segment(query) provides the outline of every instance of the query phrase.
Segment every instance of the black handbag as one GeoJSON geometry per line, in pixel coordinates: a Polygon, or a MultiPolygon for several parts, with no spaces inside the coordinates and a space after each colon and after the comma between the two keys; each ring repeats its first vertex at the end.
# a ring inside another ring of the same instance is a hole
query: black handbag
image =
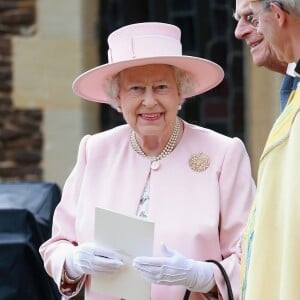
{"type": "MultiPolygon", "coordinates": [[[[228,276],[223,266],[218,261],[212,260],[207,260],[207,262],[209,262],[213,263],[218,266],[223,276],[227,287],[228,295],[228,299],[230,300],[234,300],[233,295],[231,284],[228,276]]],[[[188,300],[190,295],[190,291],[188,290],[186,290],[186,292],[184,296],[183,300],[188,300]]]]}

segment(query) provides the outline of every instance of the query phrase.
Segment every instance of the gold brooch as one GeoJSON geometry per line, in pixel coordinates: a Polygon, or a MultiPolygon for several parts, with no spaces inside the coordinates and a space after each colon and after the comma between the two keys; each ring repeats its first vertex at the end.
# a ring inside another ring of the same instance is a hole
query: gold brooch
{"type": "Polygon", "coordinates": [[[205,154],[201,152],[201,153],[194,154],[190,157],[189,161],[189,165],[191,169],[197,172],[202,172],[206,170],[209,166],[210,165],[210,161],[209,157],[205,154]]]}

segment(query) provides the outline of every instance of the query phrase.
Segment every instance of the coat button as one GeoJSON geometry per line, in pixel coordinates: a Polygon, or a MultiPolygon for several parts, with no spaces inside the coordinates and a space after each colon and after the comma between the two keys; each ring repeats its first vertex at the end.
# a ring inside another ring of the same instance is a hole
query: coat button
{"type": "Polygon", "coordinates": [[[151,164],[151,169],[154,170],[158,170],[160,166],[160,162],[158,161],[152,161],[151,164]]]}

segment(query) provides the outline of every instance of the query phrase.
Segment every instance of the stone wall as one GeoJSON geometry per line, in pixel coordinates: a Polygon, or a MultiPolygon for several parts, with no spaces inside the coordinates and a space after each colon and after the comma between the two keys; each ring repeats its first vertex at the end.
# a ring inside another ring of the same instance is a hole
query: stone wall
{"type": "Polygon", "coordinates": [[[36,4],[36,0],[21,0],[17,1],[9,0],[0,0],[0,181],[17,181],[21,180],[32,181],[41,181],[43,174],[41,165],[42,159],[42,149],[43,145],[42,128],[43,114],[41,110],[36,108],[24,109],[19,109],[13,105],[11,96],[13,91],[12,80],[13,76],[12,71],[13,56],[12,39],[15,36],[31,36],[35,34],[36,4]]]}

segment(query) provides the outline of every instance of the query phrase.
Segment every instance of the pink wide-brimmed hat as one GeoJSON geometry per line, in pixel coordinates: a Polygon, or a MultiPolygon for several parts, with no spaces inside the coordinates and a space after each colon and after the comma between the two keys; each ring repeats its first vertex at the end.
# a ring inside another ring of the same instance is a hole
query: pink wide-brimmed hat
{"type": "Polygon", "coordinates": [[[169,24],[153,22],[145,22],[124,26],[110,34],[108,41],[109,48],[108,53],[108,63],[101,65],[89,70],[77,77],[73,83],[73,90],[76,95],[87,100],[110,104],[112,101],[106,90],[107,81],[121,71],[131,67],[152,64],[165,64],[174,66],[185,71],[189,72],[193,81],[193,90],[182,95],[182,98],[188,98],[205,92],[213,88],[221,82],[225,76],[222,68],[214,62],[201,58],[182,55],[181,32],[179,28],[173,25],[169,24]]]}

